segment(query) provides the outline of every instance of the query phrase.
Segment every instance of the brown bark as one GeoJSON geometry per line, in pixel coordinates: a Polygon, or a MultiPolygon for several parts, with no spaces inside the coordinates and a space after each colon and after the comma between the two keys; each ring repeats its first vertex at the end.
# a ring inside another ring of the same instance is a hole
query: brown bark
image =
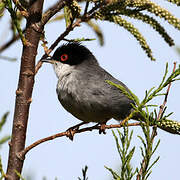
{"type": "Polygon", "coordinates": [[[28,120],[29,110],[34,83],[35,65],[35,58],[37,53],[37,49],[41,33],[43,28],[38,26],[38,24],[41,20],[43,4],[44,0],[31,0],[30,7],[28,11],[29,15],[27,21],[25,33],[25,37],[27,42],[23,47],[22,55],[21,60],[21,65],[19,79],[18,87],[16,93],[16,97],[14,117],[13,124],[12,134],[12,138],[10,144],[9,156],[7,169],[6,180],[18,180],[19,178],[16,171],[21,173],[23,166],[24,159],[20,159],[17,154],[24,149],[26,137],[26,132],[28,120]]]}

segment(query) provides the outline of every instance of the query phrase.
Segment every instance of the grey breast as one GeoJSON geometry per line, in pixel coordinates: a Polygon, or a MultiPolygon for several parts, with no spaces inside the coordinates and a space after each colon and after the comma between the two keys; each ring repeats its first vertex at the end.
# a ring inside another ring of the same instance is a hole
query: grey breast
{"type": "Polygon", "coordinates": [[[128,88],[121,82],[113,77],[107,72],[98,65],[96,66],[92,65],[84,66],[82,65],[76,69],[65,77],[59,82],[58,81],[60,90],[58,96],[59,99],[62,105],[66,110],[79,119],[86,122],[105,122],[110,119],[113,118],[117,120],[121,120],[125,118],[129,114],[132,107],[131,105],[132,101],[125,96],[118,88],[108,84],[105,80],[109,80],[115,83],[124,86],[128,91],[128,88]]]}

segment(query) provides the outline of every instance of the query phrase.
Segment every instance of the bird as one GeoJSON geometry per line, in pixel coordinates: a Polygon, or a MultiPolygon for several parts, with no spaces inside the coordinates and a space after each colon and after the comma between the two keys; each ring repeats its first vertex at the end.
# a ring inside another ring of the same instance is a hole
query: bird
{"type": "Polygon", "coordinates": [[[91,51],[85,46],[80,43],[76,42],[70,42],[62,45],[56,49],[52,57],[47,58],[41,61],[44,62],[53,64],[53,68],[58,79],[56,90],[58,98],[62,106],[70,113],[78,119],[82,121],[79,125],[91,122],[97,123],[101,125],[101,132],[105,133],[104,129],[104,125],[112,118],[118,121],[121,121],[127,117],[131,113],[132,109],[133,100],[128,98],[121,90],[114,86],[110,85],[107,81],[110,81],[114,83],[123,86],[128,93],[129,91],[128,87],[123,83],[114,77],[99,65],[98,61],[91,51]]]}

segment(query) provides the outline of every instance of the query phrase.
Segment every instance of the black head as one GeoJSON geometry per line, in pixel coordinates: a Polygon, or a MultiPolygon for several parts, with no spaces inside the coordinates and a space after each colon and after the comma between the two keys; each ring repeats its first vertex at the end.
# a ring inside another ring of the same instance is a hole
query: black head
{"type": "Polygon", "coordinates": [[[79,43],[75,42],[70,42],[72,43],[68,43],[61,46],[55,51],[52,57],[53,60],[60,61],[62,63],[72,65],[77,65],[83,62],[84,61],[90,59],[88,58],[92,56],[94,57],[90,51],[84,46],[79,43]]]}

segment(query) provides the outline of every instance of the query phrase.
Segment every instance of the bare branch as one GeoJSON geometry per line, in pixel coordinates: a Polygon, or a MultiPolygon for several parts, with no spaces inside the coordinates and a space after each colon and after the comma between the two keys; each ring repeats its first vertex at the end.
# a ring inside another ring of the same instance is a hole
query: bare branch
{"type": "Polygon", "coordinates": [[[36,74],[42,65],[42,61],[40,60],[47,58],[48,56],[58,44],[60,41],[64,39],[64,37],[66,37],[69,33],[71,31],[77,26],[79,26],[79,25],[82,21],[81,19],[77,19],[75,23],[74,24],[70,24],[66,29],[54,42],[50,47],[47,55],[47,52],[44,54],[38,62],[35,69],[35,72],[36,74]]]}
{"type": "Polygon", "coordinates": [[[20,36],[19,35],[18,33],[17,35],[13,36],[10,40],[1,46],[0,47],[0,52],[4,51],[6,49],[11,45],[17,40],[18,40],[20,36]]]}
{"type": "Polygon", "coordinates": [[[27,23],[25,33],[25,37],[28,42],[29,43],[23,44],[23,48],[21,60],[21,67],[20,71],[19,78],[18,88],[16,92],[16,98],[14,116],[11,142],[9,144],[10,146],[8,163],[6,180],[19,180],[19,177],[16,172],[21,173],[24,161],[18,158],[17,154],[24,149],[25,145],[26,137],[26,133],[28,121],[29,110],[34,83],[35,67],[35,59],[40,38],[41,34],[39,31],[35,31],[34,26],[40,22],[41,18],[44,0],[36,0],[38,1],[30,0],[34,3],[30,7],[28,11],[29,15],[27,19],[27,23]]]}
{"type": "Polygon", "coordinates": [[[85,11],[84,15],[75,21],[74,23],[72,22],[66,29],[55,41],[50,47],[48,53],[48,55],[46,51],[45,53],[38,62],[35,69],[35,72],[36,74],[41,67],[42,65],[43,64],[41,60],[47,58],[49,55],[53,50],[59,43],[62,40],[76,27],[80,26],[80,23],[88,21],[89,19],[93,17],[92,13],[96,11],[96,10],[104,5],[104,3],[99,3],[99,4],[95,6],[88,12],[85,11]]]}
{"type": "MultiPolygon", "coordinates": [[[[27,152],[31,150],[33,148],[39,145],[40,144],[50,140],[54,140],[56,138],[65,136],[67,137],[74,136],[76,134],[82,133],[84,132],[96,130],[100,130],[101,128],[101,126],[99,125],[95,125],[95,126],[79,129],[75,129],[71,130],[71,132],[69,131],[61,132],[45,138],[39,140],[30,145],[23,150],[19,153],[18,152],[18,156],[20,159],[24,159],[25,156],[27,152]]],[[[123,123],[119,123],[121,124],[109,125],[105,125],[105,129],[119,128],[123,127],[123,123]]],[[[130,123],[126,125],[128,126],[139,126],[140,124],[140,122],[135,122],[137,123],[130,123]]]]}
{"type": "MultiPolygon", "coordinates": [[[[64,7],[66,0],[59,0],[58,2],[48,9],[46,10],[42,17],[42,19],[40,23],[39,24],[40,27],[42,28],[49,20],[49,19],[62,9],[64,7]]],[[[0,47],[0,52],[4,51],[6,49],[21,37],[19,35],[18,33],[17,35],[15,35],[7,42],[0,47]]],[[[24,9],[21,8],[23,7],[19,5],[17,0],[13,0],[13,1],[17,6],[18,4],[18,9],[22,12],[24,12],[24,9]]],[[[24,33],[25,31],[26,30],[21,31],[24,33]]]]}
{"type": "Polygon", "coordinates": [[[59,0],[59,1],[47,10],[46,11],[43,15],[42,18],[41,22],[41,26],[44,26],[50,19],[52,17],[58,12],[65,6],[65,3],[68,3],[66,2],[70,0],[59,0]]]}

